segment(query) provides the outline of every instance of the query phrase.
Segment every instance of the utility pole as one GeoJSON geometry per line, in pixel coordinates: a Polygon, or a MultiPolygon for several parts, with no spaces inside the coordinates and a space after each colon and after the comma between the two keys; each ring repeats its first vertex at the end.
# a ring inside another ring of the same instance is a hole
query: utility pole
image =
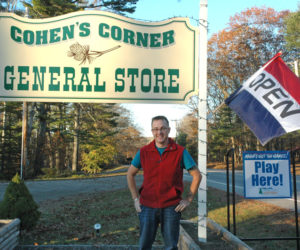
{"type": "MultiPolygon", "coordinates": [[[[28,153],[27,146],[27,134],[28,116],[28,107],[27,102],[23,102],[23,106],[22,125],[22,137],[21,156],[21,160],[20,175],[21,179],[23,179],[25,175],[27,159],[27,151],[28,153]]],[[[26,6],[25,11],[25,17],[28,18],[29,18],[28,9],[26,6]]]]}

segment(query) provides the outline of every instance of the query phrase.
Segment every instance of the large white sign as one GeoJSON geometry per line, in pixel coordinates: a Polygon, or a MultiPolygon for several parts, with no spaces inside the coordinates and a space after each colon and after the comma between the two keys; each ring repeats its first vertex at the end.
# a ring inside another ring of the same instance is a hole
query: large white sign
{"type": "Polygon", "coordinates": [[[291,189],[290,155],[288,151],[249,151],[243,153],[244,179],[244,188],[245,198],[261,199],[272,198],[290,198],[292,194],[291,189]]]}
{"type": "Polygon", "coordinates": [[[154,23],[142,22],[111,13],[99,11],[82,11],[46,19],[29,19],[20,17],[14,14],[0,13],[0,32],[1,36],[0,57],[0,100],[11,101],[80,102],[139,102],[186,103],[190,95],[195,94],[198,84],[198,28],[190,26],[188,18],[176,18],[154,23]]]}

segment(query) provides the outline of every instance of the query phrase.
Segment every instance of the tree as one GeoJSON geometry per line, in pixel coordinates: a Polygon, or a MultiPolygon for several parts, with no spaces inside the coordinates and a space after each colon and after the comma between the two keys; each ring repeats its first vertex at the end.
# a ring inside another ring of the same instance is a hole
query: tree
{"type": "MultiPolygon", "coordinates": [[[[283,51],[286,45],[283,36],[284,18],[288,15],[288,11],[276,12],[274,9],[253,7],[244,11],[230,18],[229,26],[218,33],[212,36],[208,43],[208,68],[209,104],[213,106],[212,110],[222,103],[225,98],[236,89],[261,66],[271,58],[279,51],[283,51]]],[[[287,52],[283,57],[288,58],[292,54],[287,52]]]]}
{"type": "Polygon", "coordinates": [[[32,4],[28,2],[24,2],[24,6],[29,8],[29,15],[33,18],[40,18],[51,17],[61,15],[72,12],[85,9],[98,9],[107,10],[119,13],[119,14],[132,13],[135,11],[135,6],[138,0],[97,0],[93,1],[75,0],[32,0],[32,4]]]}
{"type": "MultiPolygon", "coordinates": [[[[118,136],[123,139],[132,136],[135,146],[131,147],[130,152],[136,150],[137,145],[140,140],[140,134],[130,122],[129,114],[117,104],[101,104],[37,103],[28,103],[28,128],[27,135],[28,157],[27,178],[36,176],[43,173],[47,168],[51,168],[51,172],[63,172],[70,169],[80,171],[81,167],[93,164],[103,168],[107,168],[109,164],[116,164],[119,160],[123,161],[126,157],[123,149],[126,148],[126,141],[117,139],[118,136]],[[93,162],[92,152],[99,154],[99,158],[93,162]],[[109,163],[101,160],[106,155],[109,159],[109,163]]],[[[0,137],[0,165],[1,173],[10,178],[20,168],[21,136],[21,128],[22,112],[21,103],[0,104],[0,137]]],[[[103,9],[116,9],[117,12],[130,12],[134,11],[137,0],[133,1],[86,1],[34,0],[23,4],[28,7],[31,18],[42,18],[59,15],[73,11],[90,7],[95,7],[103,9]]],[[[7,7],[7,3],[1,2],[1,7],[7,7]]]]}
{"type": "Polygon", "coordinates": [[[20,169],[20,162],[21,144],[22,122],[21,124],[22,118],[22,104],[14,102],[8,102],[0,104],[0,113],[2,113],[2,119],[0,122],[0,129],[2,130],[0,143],[1,147],[0,154],[0,158],[1,174],[3,177],[11,179],[16,172],[20,169]]]}
{"type": "Polygon", "coordinates": [[[29,229],[33,228],[36,224],[39,218],[41,213],[38,211],[38,207],[23,180],[22,181],[17,173],[12,179],[7,188],[5,192],[3,201],[0,204],[0,218],[7,218],[11,219],[18,218],[21,220],[21,229],[29,229]]]}
{"type": "MultiPolygon", "coordinates": [[[[277,12],[273,9],[269,8],[261,8],[253,7],[253,8],[245,10],[231,18],[228,27],[217,34],[213,35],[209,42],[209,47],[208,58],[209,64],[208,73],[209,99],[208,103],[212,110],[222,103],[227,96],[234,91],[260,67],[276,54],[279,51],[284,49],[286,45],[283,35],[284,19],[288,14],[288,11],[277,12]]],[[[237,134],[232,136],[231,147],[235,147],[237,153],[241,152],[245,144],[245,138],[237,134]]],[[[235,124],[231,124],[230,130],[238,129],[241,135],[244,128],[240,119],[235,119],[235,124]]],[[[288,52],[284,54],[285,59],[291,57],[292,53],[288,52]]],[[[215,127],[219,127],[217,117],[212,121],[217,123],[215,127]]],[[[248,141],[247,145],[257,145],[248,141]]],[[[253,135],[251,140],[257,142],[253,135]]]]}
{"type": "Polygon", "coordinates": [[[182,119],[178,126],[177,138],[176,138],[178,143],[186,148],[193,158],[197,161],[198,155],[198,123],[197,116],[192,114],[188,114],[182,119]]]}
{"type": "Polygon", "coordinates": [[[81,109],[79,104],[74,104],[74,125],[74,136],[73,145],[72,164],[72,171],[76,172],[77,171],[79,170],[78,165],[79,158],[78,160],[79,152],[79,140],[80,122],[80,115],[81,109]]]}
{"type": "Polygon", "coordinates": [[[32,18],[43,18],[57,16],[65,14],[79,10],[80,8],[74,4],[78,1],[68,0],[32,0],[32,3],[27,2],[23,2],[24,6],[29,8],[29,16],[32,18]]]}
{"type": "MultiPolygon", "coordinates": [[[[296,64],[298,68],[298,73],[300,70],[300,65],[299,61],[300,51],[300,6],[297,12],[290,13],[285,20],[286,29],[285,32],[285,39],[287,43],[287,47],[289,50],[294,52],[294,58],[292,58],[292,60],[297,63],[296,64]]],[[[292,68],[295,69],[295,68],[296,67],[292,68]]]]}
{"type": "Polygon", "coordinates": [[[85,4],[80,5],[84,7],[82,8],[98,8],[104,10],[108,10],[116,12],[121,14],[128,13],[133,13],[135,10],[136,6],[135,6],[138,1],[139,0],[117,0],[119,1],[113,0],[94,0],[92,1],[87,1],[91,4],[83,5],[85,4]]]}
{"type": "Polygon", "coordinates": [[[116,158],[118,162],[125,164],[129,164],[137,152],[139,148],[140,148],[147,143],[146,139],[142,137],[141,133],[130,120],[130,114],[127,110],[122,107],[121,106],[118,112],[120,114],[118,118],[117,117],[118,127],[117,139],[116,142],[117,154],[116,158]]]}
{"type": "Polygon", "coordinates": [[[99,172],[104,169],[113,164],[113,160],[116,154],[116,151],[114,135],[117,133],[117,123],[116,121],[118,114],[116,111],[116,104],[81,104],[82,114],[81,119],[80,138],[82,151],[81,165],[83,166],[82,170],[89,172],[99,172]]]}
{"type": "Polygon", "coordinates": [[[16,11],[16,7],[18,2],[20,1],[16,0],[10,0],[8,1],[4,0],[0,0],[0,11],[12,12],[16,11]]]}
{"type": "MultiPolygon", "coordinates": [[[[240,162],[243,150],[255,150],[258,144],[257,140],[253,134],[241,120],[227,107],[223,105],[225,99],[256,71],[279,51],[284,51],[283,57],[286,62],[292,59],[295,53],[291,51],[285,51],[286,43],[284,39],[284,21],[290,12],[286,11],[277,12],[273,9],[264,7],[263,8],[253,7],[239,13],[230,18],[230,22],[226,28],[215,34],[213,34],[208,43],[208,109],[212,115],[208,121],[208,161],[223,161],[223,157],[227,149],[234,148],[240,162]]],[[[192,109],[194,113],[197,113],[197,98],[193,98],[189,105],[192,109]]],[[[264,148],[278,148],[278,140],[273,140],[264,148]]]]}
{"type": "Polygon", "coordinates": [[[286,29],[285,34],[285,38],[287,42],[287,47],[290,49],[297,49],[299,53],[300,47],[300,8],[297,12],[291,13],[289,14],[285,20],[286,29]]]}
{"type": "MultiPolygon", "coordinates": [[[[74,109],[69,113],[73,114],[74,122],[72,126],[63,110],[66,106],[63,107],[61,104],[46,104],[42,103],[37,105],[39,114],[39,131],[37,139],[37,145],[33,169],[33,176],[38,175],[47,162],[48,157],[50,166],[55,166],[58,171],[62,170],[66,165],[72,165],[72,170],[79,170],[78,162],[80,162],[79,151],[79,142],[82,142],[82,148],[84,151],[84,157],[81,159],[83,164],[87,165],[87,161],[91,160],[87,151],[95,152],[96,145],[101,146],[113,146],[106,143],[99,144],[99,140],[104,142],[104,139],[116,132],[112,132],[115,126],[108,126],[106,132],[103,132],[102,129],[98,128],[99,118],[98,114],[93,113],[101,110],[102,114],[107,114],[106,107],[109,111],[109,105],[72,105],[71,109],[74,109]],[[87,109],[86,116],[82,115],[83,120],[85,119],[92,118],[91,124],[81,121],[82,127],[79,121],[80,112],[82,108],[87,109]],[[73,136],[73,153],[71,157],[67,150],[69,143],[68,143],[70,132],[73,136]],[[68,127],[69,134],[63,132],[68,127]],[[58,109],[58,117],[54,111],[58,109]],[[73,162],[70,164],[66,163],[66,161],[73,162]],[[91,128],[89,124],[96,126],[91,128]],[[50,150],[46,150],[47,146],[50,150]],[[69,160],[65,158],[72,158],[69,160]]],[[[110,9],[120,13],[127,12],[133,13],[137,0],[125,1],[109,1],[105,0],[101,1],[84,1],[80,0],[76,1],[70,0],[65,1],[59,0],[48,0],[44,1],[38,0],[33,0],[32,3],[26,2],[23,5],[29,8],[29,15],[33,18],[42,18],[56,16],[87,8],[93,8],[110,9]]],[[[106,120],[102,123],[111,123],[106,120]]]]}

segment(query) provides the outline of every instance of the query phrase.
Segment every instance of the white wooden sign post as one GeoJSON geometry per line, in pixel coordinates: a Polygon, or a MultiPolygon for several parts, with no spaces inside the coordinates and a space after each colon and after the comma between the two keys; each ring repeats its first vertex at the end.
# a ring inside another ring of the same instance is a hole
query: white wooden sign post
{"type": "Polygon", "coordinates": [[[198,106],[198,166],[200,171],[202,175],[202,179],[199,190],[198,195],[198,237],[199,241],[206,242],[207,240],[207,30],[208,26],[207,19],[207,0],[200,0],[199,27],[200,31],[199,36],[200,43],[199,48],[199,91],[198,95],[199,99],[198,106]]]}

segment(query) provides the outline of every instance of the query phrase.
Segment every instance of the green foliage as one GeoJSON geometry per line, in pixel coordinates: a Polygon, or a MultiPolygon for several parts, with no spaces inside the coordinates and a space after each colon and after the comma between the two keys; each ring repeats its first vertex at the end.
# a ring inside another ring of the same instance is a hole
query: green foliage
{"type": "Polygon", "coordinates": [[[83,153],[82,158],[82,163],[83,167],[82,170],[88,173],[93,173],[91,174],[99,173],[113,162],[116,152],[115,148],[111,145],[107,144],[109,145],[106,145],[100,146],[94,149],[89,150],[87,153],[83,153]]]}
{"type": "Polygon", "coordinates": [[[23,2],[24,6],[29,8],[29,14],[31,18],[40,18],[51,17],[61,15],[79,10],[79,9],[75,4],[73,0],[32,0],[32,4],[28,2],[23,2]]]}
{"type": "Polygon", "coordinates": [[[187,134],[183,132],[179,132],[179,133],[176,138],[177,143],[182,146],[185,147],[186,147],[187,141],[187,134]]]}
{"type": "Polygon", "coordinates": [[[103,0],[97,2],[101,2],[100,7],[104,7],[108,9],[111,9],[119,13],[128,12],[128,13],[132,13],[134,12],[136,7],[135,6],[138,1],[139,0],[117,0],[119,1],[113,0],[103,0]]]}
{"type": "Polygon", "coordinates": [[[285,34],[285,38],[287,42],[287,45],[289,49],[300,49],[300,10],[296,11],[298,12],[290,13],[289,15],[285,20],[286,30],[285,34]]]}
{"type": "Polygon", "coordinates": [[[0,103],[0,138],[0,163],[1,175],[7,179],[10,180],[18,170],[20,165],[21,140],[22,132],[22,103],[12,102],[7,102],[5,103],[0,103]]]}
{"type": "MultiPolygon", "coordinates": [[[[285,18],[289,16],[289,11],[282,11],[278,12],[271,8],[261,7],[263,8],[253,7],[241,12],[230,18],[229,25],[217,34],[213,34],[208,43],[208,109],[213,112],[213,117],[208,122],[208,162],[216,162],[224,161],[224,157],[229,149],[234,148],[236,164],[241,163],[242,152],[248,150],[263,150],[263,148],[258,142],[255,136],[241,120],[227,107],[222,106],[225,99],[256,71],[279,51],[285,51],[282,56],[284,60],[288,62],[294,60],[296,54],[294,49],[290,51],[286,51],[286,42],[284,39],[285,18]]],[[[269,142],[264,148],[269,150],[280,149],[289,149],[290,140],[284,140],[282,136],[279,140],[275,139],[269,142]]],[[[293,22],[294,26],[293,35],[299,34],[299,21],[293,22]]]]}
{"type": "Polygon", "coordinates": [[[23,180],[22,181],[17,173],[11,181],[8,186],[4,195],[4,199],[0,204],[0,218],[6,219],[10,219],[19,218],[21,221],[21,229],[32,229],[36,224],[40,216],[40,212],[38,210],[38,206],[33,199],[33,198],[26,186],[23,180]]]}
{"type": "Polygon", "coordinates": [[[178,134],[176,140],[179,145],[181,145],[187,149],[187,150],[195,161],[197,162],[198,158],[198,122],[197,118],[194,112],[193,114],[189,114],[185,116],[179,124],[177,128],[177,132],[178,134]]]}
{"type": "Polygon", "coordinates": [[[29,15],[33,18],[40,18],[51,17],[61,15],[72,12],[85,9],[86,8],[92,9],[93,8],[101,8],[101,10],[107,10],[116,12],[120,14],[129,13],[133,13],[135,10],[136,6],[135,6],[138,0],[117,0],[119,1],[112,0],[108,0],[94,1],[94,3],[85,5],[82,0],[32,0],[32,3],[23,1],[23,5],[29,8],[29,15]]]}
{"type": "Polygon", "coordinates": [[[59,170],[55,168],[42,168],[43,175],[39,177],[43,179],[60,178],[73,176],[74,173],[69,169],[63,170],[59,170]]]}

